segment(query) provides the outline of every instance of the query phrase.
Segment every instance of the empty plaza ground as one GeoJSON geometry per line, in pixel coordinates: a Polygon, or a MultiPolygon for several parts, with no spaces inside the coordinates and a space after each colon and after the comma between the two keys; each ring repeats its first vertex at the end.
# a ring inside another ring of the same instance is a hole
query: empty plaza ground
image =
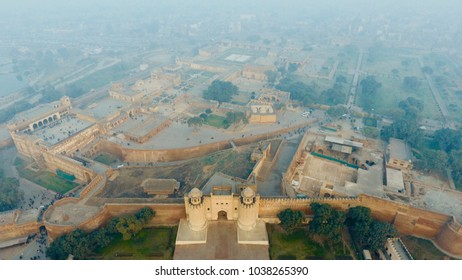
{"type": "Polygon", "coordinates": [[[263,135],[275,131],[288,128],[294,126],[305,124],[309,124],[316,121],[316,119],[302,117],[299,113],[288,111],[282,114],[278,114],[278,122],[273,124],[248,124],[238,130],[226,129],[220,128],[220,129],[209,126],[202,126],[197,130],[193,127],[189,127],[187,124],[180,121],[176,121],[143,144],[121,139],[117,137],[110,137],[109,140],[122,146],[137,149],[173,149],[185,147],[191,147],[203,144],[212,143],[257,135],[263,135]]]}

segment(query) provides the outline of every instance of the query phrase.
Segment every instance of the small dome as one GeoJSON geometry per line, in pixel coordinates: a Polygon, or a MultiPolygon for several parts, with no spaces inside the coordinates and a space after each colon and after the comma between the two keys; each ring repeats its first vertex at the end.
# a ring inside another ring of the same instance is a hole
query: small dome
{"type": "Polygon", "coordinates": [[[194,188],[189,192],[188,197],[191,198],[200,198],[202,197],[202,193],[198,188],[194,188]]]}
{"type": "Polygon", "coordinates": [[[249,187],[246,188],[241,192],[241,196],[244,198],[253,198],[255,196],[255,192],[249,187]]]}

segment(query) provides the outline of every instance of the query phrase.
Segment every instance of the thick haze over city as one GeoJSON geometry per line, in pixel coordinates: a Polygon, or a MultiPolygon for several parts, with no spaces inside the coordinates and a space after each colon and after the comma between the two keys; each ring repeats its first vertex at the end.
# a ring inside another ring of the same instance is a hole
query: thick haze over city
{"type": "Polygon", "coordinates": [[[3,0],[0,11],[0,259],[430,259],[462,258],[462,2],[458,0],[285,0],[157,0],[3,0]]]}

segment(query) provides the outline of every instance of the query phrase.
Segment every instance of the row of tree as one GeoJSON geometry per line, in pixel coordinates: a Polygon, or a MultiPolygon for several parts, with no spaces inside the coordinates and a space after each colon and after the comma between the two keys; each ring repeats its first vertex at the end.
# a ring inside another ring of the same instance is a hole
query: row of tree
{"type": "Polygon", "coordinates": [[[121,235],[124,240],[128,240],[132,238],[155,216],[155,212],[150,208],[142,208],[138,213],[131,215],[126,215],[112,219],[107,225],[89,233],[86,233],[79,229],[77,229],[68,234],[62,236],[58,238],[47,248],[46,255],[52,259],[59,260],[67,259],[70,254],[76,259],[86,259],[95,254],[98,250],[107,246],[117,237],[121,235]]]}
{"type": "MultiPolygon", "coordinates": [[[[323,238],[331,244],[340,243],[343,229],[347,227],[356,245],[360,248],[368,249],[375,251],[382,247],[388,238],[396,236],[397,232],[393,226],[387,223],[374,220],[371,216],[371,209],[360,206],[350,208],[347,214],[341,211],[334,209],[331,205],[314,202],[309,205],[314,214],[312,219],[308,224],[308,233],[312,235],[317,235],[323,238]]],[[[305,217],[302,211],[294,210],[288,208],[280,212],[277,217],[281,220],[280,226],[289,233],[290,233],[304,222],[305,217]]]]}

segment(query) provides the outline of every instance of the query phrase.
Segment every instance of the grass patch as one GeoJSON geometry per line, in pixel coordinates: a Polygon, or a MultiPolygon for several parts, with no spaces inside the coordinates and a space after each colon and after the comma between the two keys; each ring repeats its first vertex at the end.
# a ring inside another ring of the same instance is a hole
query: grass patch
{"type": "Polygon", "coordinates": [[[109,166],[114,163],[118,162],[118,158],[110,154],[106,153],[103,153],[99,154],[95,157],[92,159],[98,162],[102,163],[109,166]]]}
{"type": "Polygon", "coordinates": [[[449,259],[451,258],[440,251],[435,247],[431,241],[411,236],[402,236],[401,238],[403,242],[406,246],[414,259],[419,260],[438,260],[449,259]]]}
{"type": "Polygon", "coordinates": [[[174,248],[174,244],[176,237],[177,227],[156,227],[154,228],[146,228],[141,231],[133,238],[129,240],[123,240],[121,236],[118,237],[106,247],[97,252],[100,255],[99,258],[107,260],[169,260],[173,259],[174,248]]]}
{"type": "Polygon", "coordinates": [[[36,172],[25,167],[24,163],[18,157],[15,162],[16,167],[20,176],[41,186],[45,188],[61,194],[63,194],[71,190],[80,184],[78,184],[64,179],[60,177],[53,173],[46,171],[42,171],[36,172]]]}
{"type": "Polygon", "coordinates": [[[321,244],[311,239],[305,229],[306,228],[297,228],[290,234],[288,234],[277,225],[268,224],[267,227],[270,245],[269,251],[271,259],[275,260],[279,259],[282,260],[295,259],[299,260],[312,259],[344,259],[351,254],[347,248],[345,251],[342,243],[335,244],[332,248],[326,244],[321,244]]]}
{"type": "Polygon", "coordinates": [[[225,129],[229,127],[229,125],[224,117],[212,114],[210,114],[205,122],[206,125],[212,126],[218,128],[225,128],[225,129]]]}

